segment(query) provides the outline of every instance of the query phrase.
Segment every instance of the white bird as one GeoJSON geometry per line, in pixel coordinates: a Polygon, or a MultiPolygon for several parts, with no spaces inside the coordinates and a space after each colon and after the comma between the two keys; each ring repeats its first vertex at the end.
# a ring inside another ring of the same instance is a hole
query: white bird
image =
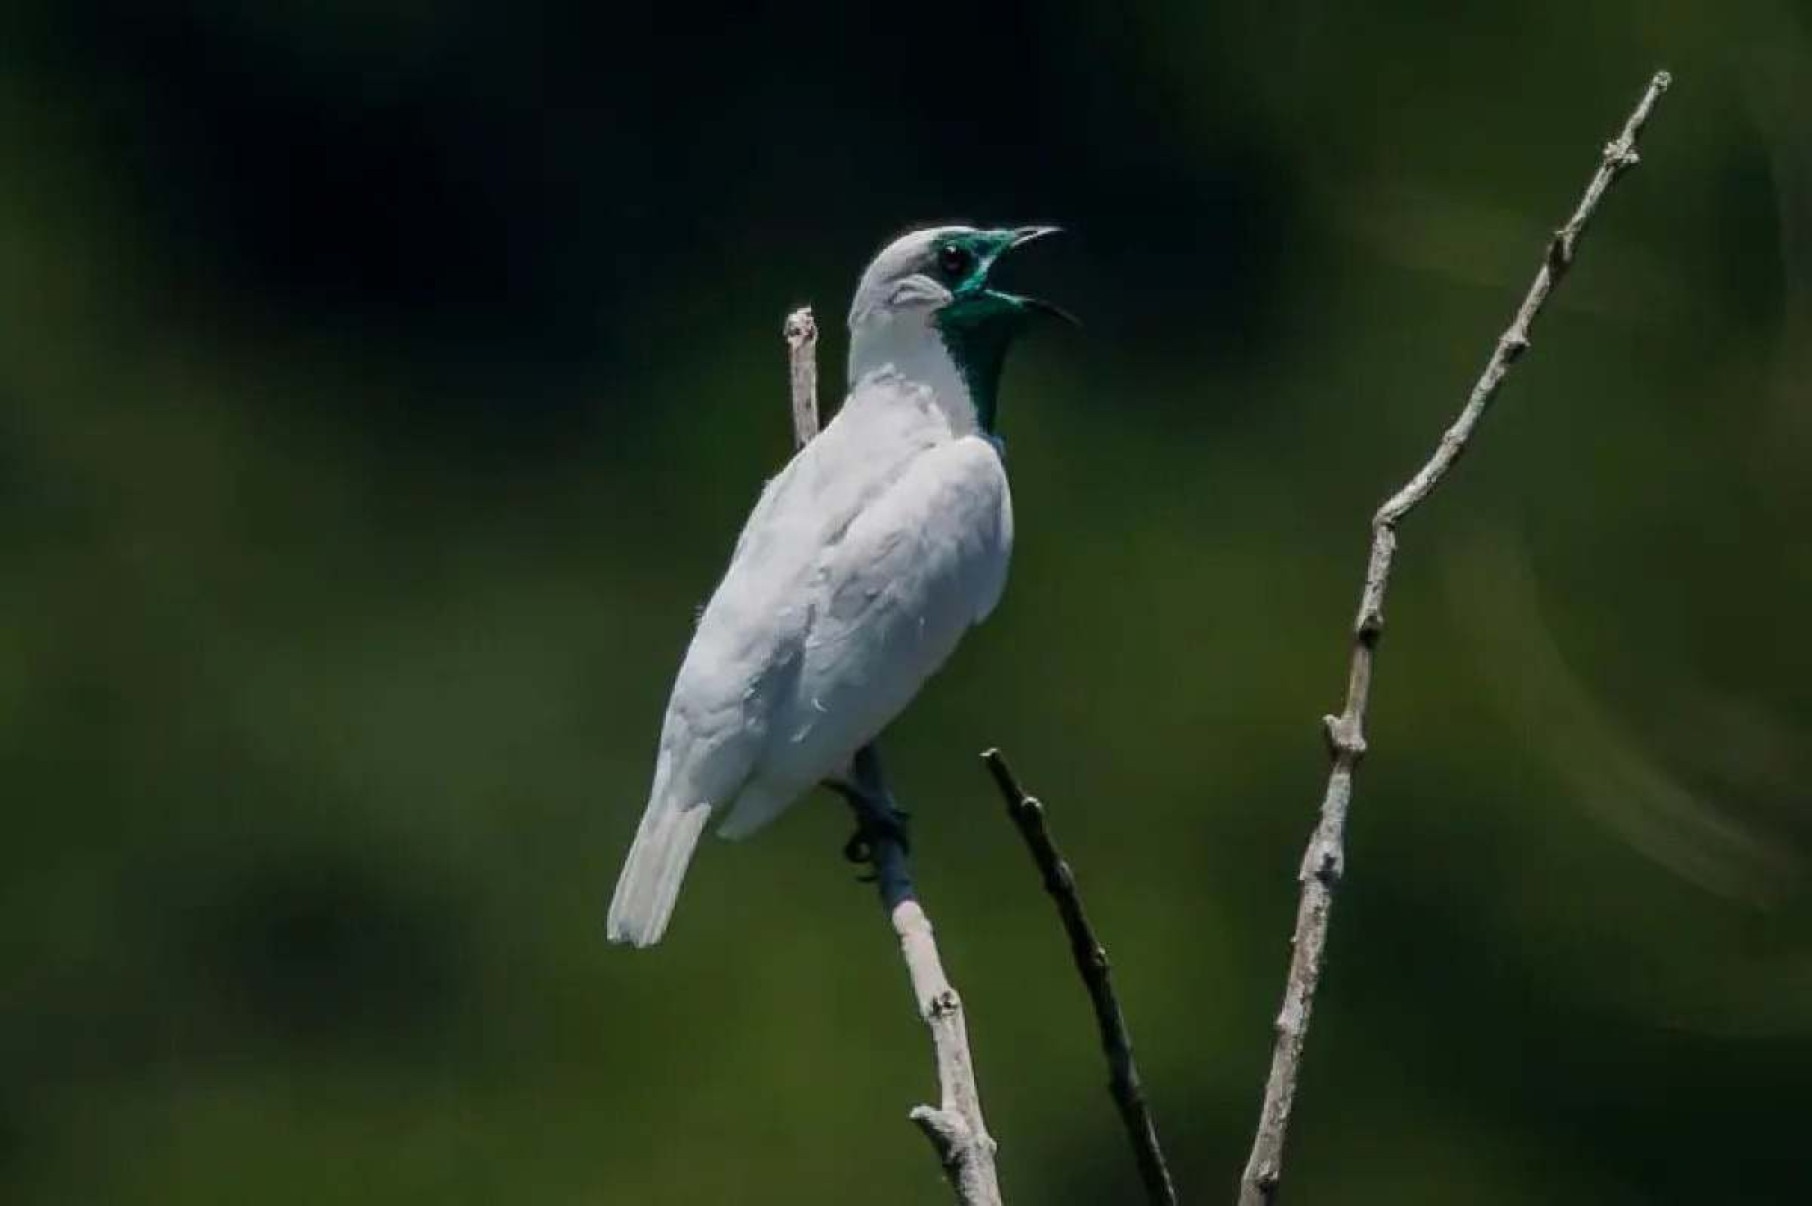
{"type": "Polygon", "coordinates": [[[849,316],[849,394],[835,418],[767,484],[744,527],[726,572],[702,613],[674,686],[663,723],[650,796],[609,907],[608,938],[647,947],[662,938],[693,851],[707,823],[720,814],[723,838],[749,836],[815,785],[844,776],[856,751],[876,738],[952,653],[966,630],[990,614],[1003,591],[1013,536],[1011,501],[995,424],[998,382],[1008,344],[1033,315],[1061,310],[992,288],[989,275],[1001,254],[1055,230],[1049,227],[990,230],[948,226],[908,232],[881,251],[861,278],[849,316]]]}

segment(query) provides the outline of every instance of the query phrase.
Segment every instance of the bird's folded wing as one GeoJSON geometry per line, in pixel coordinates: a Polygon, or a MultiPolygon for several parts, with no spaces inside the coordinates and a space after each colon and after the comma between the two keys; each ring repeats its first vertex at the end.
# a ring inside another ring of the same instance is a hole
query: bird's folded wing
{"type": "MultiPolygon", "coordinates": [[[[804,784],[839,771],[841,761],[874,737],[904,708],[927,678],[949,657],[965,631],[992,610],[1003,588],[1012,539],[1011,509],[1005,474],[994,448],[979,437],[965,437],[921,452],[891,486],[862,509],[835,544],[825,550],[814,575],[804,653],[791,705],[767,733],[775,761],[790,767],[804,784]]],[[[767,819],[743,816],[739,807],[725,831],[752,828],[767,819]]]]}

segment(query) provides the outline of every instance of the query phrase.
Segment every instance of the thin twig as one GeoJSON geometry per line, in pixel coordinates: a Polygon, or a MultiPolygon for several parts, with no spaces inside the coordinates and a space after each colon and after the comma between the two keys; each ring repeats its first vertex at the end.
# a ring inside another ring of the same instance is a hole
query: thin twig
{"type": "MultiPolygon", "coordinates": [[[[960,998],[943,970],[932,926],[917,898],[909,860],[875,744],[861,748],[853,758],[850,802],[855,809],[883,909],[900,943],[919,1013],[932,1035],[940,1090],[939,1106],[917,1105],[908,1115],[930,1141],[961,1206],[1001,1206],[994,1156],[996,1146],[985,1127],[960,998]]],[[[789,314],[784,327],[789,357],[795,444],[802,448],[819,430],[816,390],[816,326],[809,307],[789,314]]]]}
{"type": "Polygon", "coordinates": [[[788,315],[783,327],[783,335],[788,346],[793,429],[796,448],[802,447],[817,435],[820,427],[817,393],[816,345],[818,333],[812,310],[808,307],[801,307],[788,315]]]}
{"type": "Polygon", "coordinates": [[[1383,630],[1385,597],[1395,548],[1397,525],[1435,490],[1464,450],[1508,371],[1530,346],[1530,330],[1550,293],[1571,266],[1585,228],[1611,184],[1638,161],[1637,140],[1671,79],[1666,71],[1656,73],[1617,138],[1603,148],[1600,164],[1572,216],[1551,238],[1536,277],[1508,329],[1503,333],[1464,407],[1425,465],[1377,511],[1372,521],[1372,545],[1354,631],[1346,702],[1342,714],[1323,718],[1332,765],[1317,824],[1300,867],[1301,897],[1292,940],[1293,950],[1283,1004],[1275,1022],[1276,1040],[1257,1132],[1241,1182],[1240,1206],[1270,1206],[1280,1182],[1283,1150],[1298,1078],[1301,1056],[1324,959],[1325,944],[1334,893],[1344,871],[1344,832],[1355,770],[1366,751],[1364,728],[1376,646],[1383,630]]]}
{"type": "Polygon", "coordinates": [[[1038,869],[1045,889],[1054,900],[1069,941],[1074,963],[1089,993],[1110,1075],[1109,1090],[1125,1126],[1148,1201],[1155,1206],[1175,1206],[1177,1197],[1140,1081],[1129,1031],[1111,980],[1109,960],[1088,919],[1073,872],[1050,836],[1042,803],[1024,791],[1000,751],[991,749],[982,756],[1038,869]]]}

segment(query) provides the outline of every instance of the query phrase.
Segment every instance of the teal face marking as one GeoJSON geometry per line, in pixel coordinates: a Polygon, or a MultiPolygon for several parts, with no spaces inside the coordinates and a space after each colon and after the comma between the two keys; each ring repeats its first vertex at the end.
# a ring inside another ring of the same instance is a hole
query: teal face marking
{"type": "Polygon", "coordinates": [[[976,231],[953,235],[939,243],[933,253],[933,271],[952,292],[952,299],[935,313],[935,324],[975,403],[979,426],[992,435],[998,407],[998,387],[1008,347],[1030,319],[1041,314],[1067,315],[1046,303],[990,288],[988,277],[993,265],[1004,252],[1052,232],[1055,228],[1031,227],[1017,230],[976,231]]]}

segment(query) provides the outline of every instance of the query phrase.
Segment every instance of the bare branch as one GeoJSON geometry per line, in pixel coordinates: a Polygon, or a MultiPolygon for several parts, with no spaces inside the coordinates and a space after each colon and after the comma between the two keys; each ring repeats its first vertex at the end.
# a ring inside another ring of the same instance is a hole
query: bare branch
{"type": "Polygon", "coordinates": [[[1134,1056],[1130,1034],[1111,981],[1109,958],[1090,925],[1073,872],[1050,836],[1042,803],[1023,790],[1000,751],[988,750],[982,756],[1041,875],[1043,885],[1055,903],[1069,941],[1073,960],[1088,992],[1110,1074],[1109,1091],[1122,1118],[1148,1199],[1155,1206],[1176,1206],[1176,1194],[1144,1095],[1134,1056]]]}
{"type": "Polygon", "coordinates": [[[1001,1206],[994,1159],[996,1145],[985,1128],[960,998],[943,971],[931,924],[918,901],[896,808],[884,778],[876,745],[871,744],[858,751],[853,762],[853,789],[847,796],[857,815],[861,840],[867,849],[882,906],[898,936],[919,1010],[933,1037],[940,1088],[940,1104],[916,1106],[908,1115],[929,1139],[962,1206],[1001,1206]]]}
{"type": "MultiPolygon", "coordinates": [[[[858,836],[870,863],[883,908],[900,943],[920,1016],[932,1034],[940,1091],[939,1106],[917,1105],[908,1116],[930,1140],[961,1206],[1002,1206],[994,1158],[996,1147],[984,1124],[960,997],[945,975],[931,924],[917,898],[898,813],[884,778],[877,746],[871,744],[856,752],[846,796],[858,817],[858,836]]],[[[817,332],[810,307],[793,311],[783,329],[788,346],[795,446],[804,447],[819,431],[815,359],[817,332]]]]}
{"type": "Polygon", "coordinates": [[[1317,824],[1299,870],[1301,897],[1292,940],[1293,950],[1283,1003],[1275,1022],[1276,1040],[1257,1132],[1241,1182],[1240,1206],[1270,1206],[1280,1182],[1283,1152],[1304,1044],[1321,973],[1333,896],[1344,870],[1345,827],[1355,771],[1366,750],[1364,730],[1376,646],[1383,630],[1385,600],[1400,521],[1433,492],[1463,452],[1511,366],[1530,347],[1530,331],[1548,296],[1573,263],[1581,236],[1612,182],[1638,162],[1637,140],[1671,79],[1666,71],[1656,73],[1617,138],[1603,148],[1600,164],[1573,214],[1551,239],[1536,277],[1508,329],[1503,333],[1461,412],[1422,468],[1374,514],[1372,545],[1354,633],[1346,703],[1341,715],[1323,718],[1332,764],[1317,824]]]}
{"type": "Polygon", "coordinates": [[[783,327],[783,335],[788,346],[793,428],[796,448],[802,447],[816,435],[820,428],[817,395],[816,345],[818,334],[812,310],[808,307],[800,307],[788,316],[783,327]]]}

